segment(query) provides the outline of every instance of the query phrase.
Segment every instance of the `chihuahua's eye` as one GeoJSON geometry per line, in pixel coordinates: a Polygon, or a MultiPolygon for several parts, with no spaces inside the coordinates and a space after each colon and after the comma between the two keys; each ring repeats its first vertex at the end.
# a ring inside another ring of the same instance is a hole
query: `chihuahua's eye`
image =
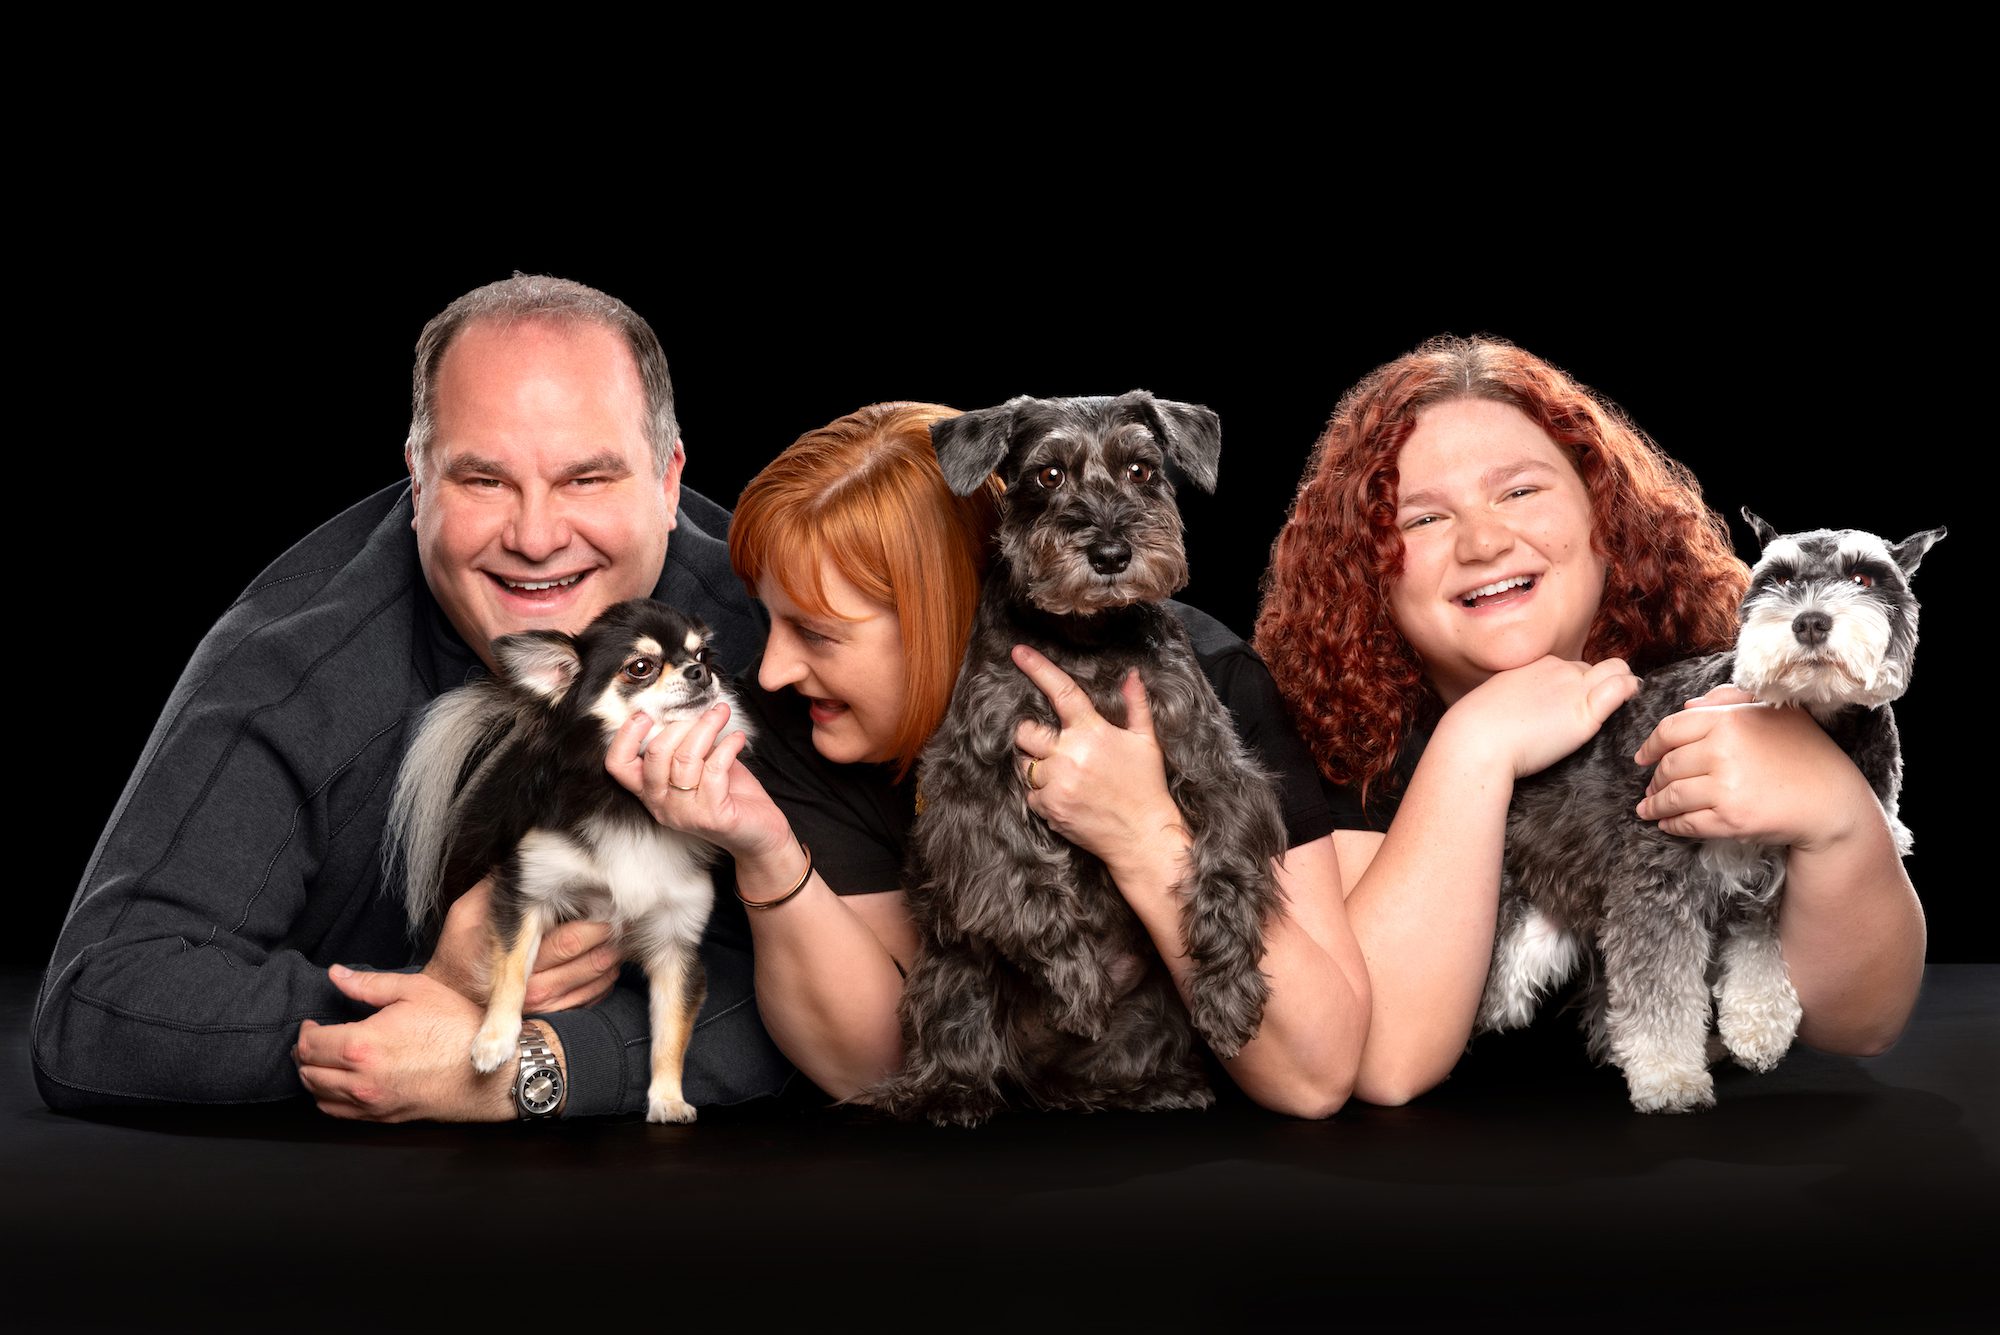
{"type": "Polygon", "coordinates": [[[1065,470],[1059,466],[1052,465],[1042,468],[1036,475],[1036,482],[1042,489],[1053,490],[1059,488],[1065,479],[1065,470]]]}
{"type": "Polygon", "coordinates": [[[648,681],[658,675],[659,667],[657,661],[644,655],[631,661],[624,667],[622,675],[629,680],[636,682],[648,681]]]}
{"type": "Polygon", "coordinates": [[[692,661],[696,663],[706,664],[709,660],[709,651],[705,645],[693,652],[692,661]]]}
{"type": "Polygon", "coordinates": [[[1151,464],[1141,461],[1134,461],[1126,465],[1125,472],[1128,479],[1137,484],[1144,484],[1150,481],[1154,474],[1154,470],[1151,464]]]}

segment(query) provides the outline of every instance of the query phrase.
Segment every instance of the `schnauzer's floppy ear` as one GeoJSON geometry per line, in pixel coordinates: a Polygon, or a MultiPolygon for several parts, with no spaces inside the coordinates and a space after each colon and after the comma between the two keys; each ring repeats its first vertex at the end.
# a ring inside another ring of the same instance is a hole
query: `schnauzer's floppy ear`
{"type": "Polygon", "coordinates": [[[1890,547],[1891,555],[1906,576],[1915,573],[1923,556],[1934,543],[1944,538],[1947,532],[1945,527],[1939,527],[1918,533],[1890,547]]]}
{"type": "Polygon", "coordinates": [[[1774,527],[1753,512],[1747,506],[1742,508],[1741,514],[1757,538],[1760,548],[1767,547],[1778,534],[1774,527]]]}
{"type": "Polygon", "coordinates": [[[492,646],[499,668],[508,679],[553,703],[561,699],[579,673],[581,664],[577,645],[570,636],[550,631],[533,631],[507,635],[494,640],[492,646]]]}
{"type": "Polygon", "coordinates": [[[1146,391],[1136,390],[1120,397],[1119,402],[1137,408],[1144,416],[1167,456],[1179,471],[1203,491],[1213,493],[1218,479],[1220,440],[1219,416],[1207,407],[1177,402],[1158,400],[1146,391]]]}
{"type": "Polygon", "coordinates": [[[1012,436],[1017,405],[1028,400],[1017,396],[1001,406],[968,412],[935,422],[929,428],[942,473],[950,489],[957,495],[969,495],[980,487],[1004,459],[1012,436]]]}

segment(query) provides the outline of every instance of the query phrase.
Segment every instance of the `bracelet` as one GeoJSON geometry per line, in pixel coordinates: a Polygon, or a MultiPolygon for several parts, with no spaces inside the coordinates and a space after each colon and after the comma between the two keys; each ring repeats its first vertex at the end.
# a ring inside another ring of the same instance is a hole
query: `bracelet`
{"type": "Polygon", "coordinates": [[[812,876],[814,863],[810,847],[799,841],[799,846],[806,856],[806,865],[797,883],[781,896],[768,901],[754,901],[743,897],[739,884],[735,889],[736,898],[746,907],[753,910],[766,910],[778,907],[789,901],[802,891],[812,876]]]}

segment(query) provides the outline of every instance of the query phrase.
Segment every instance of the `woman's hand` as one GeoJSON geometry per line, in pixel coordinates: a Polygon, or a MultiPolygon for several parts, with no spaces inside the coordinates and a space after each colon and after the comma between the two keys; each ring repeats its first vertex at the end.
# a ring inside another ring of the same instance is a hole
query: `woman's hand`
{"type": "Polygon", "coordinates": [[[1726,838],[1816,850],[1844,841],[1864,821],[1881,819],[1880,807],[1855,767],[1804,709],[1759,705],[1746,693],[1732,689],[1712,692],[1662,720],[1635,755],[1635,763],[1657,767],[1636,813],[1668,833],[1691,838],[1726,838]]]}
{"type": "Polygon", "coordinates": [[[1159,849],[1161,831],[1179,827],[1180,813],[1168,790],[1163,753],[1155,737],[1146,691],[1135,669],[1120,686],[1127,706],[1126,726],[1121,728],[1105,719],[1071,677],[1043,655],[1025,646],[1014,646],[1012,661],[1046,695],[1060,722],[1055,729],[1029,719],[1017,726],[1016,736],[1029,807],[1059,835],[1103,861],[1118,881],[1121,869],[1134,866],[1159,849]]]}
{"type": "Polygon", "coordinates": [[[1547,656],[1529,664],[1497,673],[1459,699],[1446,712],[1439,729],[1465,733],[1464,740],[1509,765],[1512,779],[1534,774],[1575,751],[1593,736],[1609,716],[1636,694],[1642,684],[1621,658],[1590,664],[1547,656]]]}
{"type": "Polygon", "coordinates": [[[748,734],[739,730],[722,737],[731,706],[720,702],[698,716],[670,723],[639,753],[653,720],[637,714],[618,731],[606,756],[606,768],[613,778],[640,798],[660,824],[701,837],[728,850],[741,861],[754,861],[787,850],[794,842],[788,820],[738,758],[748,744],[748,734]]]}

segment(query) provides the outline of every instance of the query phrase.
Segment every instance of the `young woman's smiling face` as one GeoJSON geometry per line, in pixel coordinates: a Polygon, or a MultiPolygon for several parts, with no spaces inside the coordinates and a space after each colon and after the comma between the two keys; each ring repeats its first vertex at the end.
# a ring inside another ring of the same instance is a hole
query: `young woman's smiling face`
{"type": "Polygon", "coordinates": [[[758,678],[765,691],[793,688],[809,701],[813,747],[833,763],[884,762],[895,758],[894,744],[904,713],[907,675],[898,616],[893,608],[870,600],[829,561],[822,559],[819,577],[834,617],[812,614],[797,606],[771,571],[758,582],[757,594],[770,613],[771,625],[758,678]]]}
{"type": "Polygon", "coordinates": [[[1515,406],[1488,400],[1466,399],[1426,408],[1398,456],[1398,524],[1404,544],[1404,568],[1389,590],[1390,617],[1421,658],[1433,686],[1448,706],[1498,671],[1526,665],[1548,654],[1579,660],[1603,594],[1607,567],[1591,545],[1592,517],[1589,493],[1565,454],[1545,432],[1515,406]]]}

